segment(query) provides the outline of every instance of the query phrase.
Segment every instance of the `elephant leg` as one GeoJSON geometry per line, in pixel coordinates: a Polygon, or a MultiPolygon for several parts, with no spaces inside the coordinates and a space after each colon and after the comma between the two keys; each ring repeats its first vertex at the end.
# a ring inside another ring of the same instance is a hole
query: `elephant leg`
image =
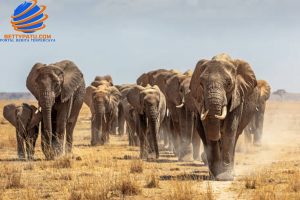
{"type": "Polygon", "coordinates": [[[33,160],[34,158],[35,149],[36,141],[38,137],[39,127],[37,126],[35,127],[29,131],[30,134],[27,141],[29,144],[29,146],[27,148],[27,152],[28,158],[29,160],[33,160]]]}
{"type": "Polygon", "coordinates": [[[222,172],[217,175],[216,178],[218,180],[226,181],[230,181],[234,179],[233,175],[234,165],[234,161],[235,147],[237,139],[237,135],[236,130],[233,129],[235,128],[227,129],[226,131],[226,128],[224,134],[223,132],[222,141],[221,151],[222,155],[222,164],[221,169],[222,167],[222,172]]]}
{"type": "Polygon", "coordinates": [[[146,132],[146,121],[145,116],[141,115],[137,116],[137,127],[136,127],[140,142],[140,158],[143,159],[147,159],[148,155],[149,154],[145,151],[145,147],[146,143],[145,145],[146,140],[145,136],[146,132]]]}
{"type": "Polygon", "coordinates": [[[172,141],[174,149],[174,154],[177,156],[179,156],[180,141],[179,134],[180,134],[179,123],[175,122],[172,120],[171,126],[169,127],[171,127],[172,137],[172,141]]]}
{"type": "Polygon", "coordinates": [[[122,106],[119,106],[118,119],[118,134],[122,136],[123,135],[125,134],[125,129],[124,131],[125,124],[125,120],[123,108],[122,106]]]}
{"type": "Polygon", "coordinates": [[[19,131],[16,131],[17,144],[17,148],[18,156],[20,160],[24,160],[25,158],[25,150],[24,143],[24,139],[20,133],[19,131]]]}
{"type": "Polygon", "coordinates": [[[97,144],[97,138],[96,123],[96,118],[95,114],[92,114],[91,121],[91,145],[93,146],[97,144]]]}
{"type": "Polygon", "coordinates": [[[201,140],[199,134],[198,134],[196,129],[194,129],[192,141],[193,149],[193,159],[196,160],[200,161],[201,160],[200,155],[200,150],[201,140]]]}
{"type": "Polygon", "coordinates": [[[218,180],[218,176],[222,171],[221,163],[221,159],[220,142],[218,141],[207,141],[207,145],[208,144],[205,152],[206,154],[208,164],[210,173],[212,176],[218,180]]]}
{"type": "Polygon", "coordinates": [[[52,118],[51,124],[52,122],[52,136],[51,141],[52,139],[51,146],[52,150],[54,153],[55,154],[57,153],[55,152],[57,147],[58,147],[58,144],[59,140],[57,134],[57,112],[54,108],[52,111],[51,120],[52,118]]]}
{"type": "Polygon", "coordinates": [[[55,158],[54,157],[51,144],[51,140],[52,140],[51,136],[49,132],[45,131],[44,124],[43,120],[41,123],[41,146],[43,153],[45,156],[47,160],[51,160],[55,158]]]}
{"type": "Polygon", "coordinates": [[[193,118],[192,113],[187,111],[185,107],[184,107],[180,109],[179,119],[180,131],[180,138],[179,161],[184,161],[188,162],[193,161],[193,147],[192,143],[193,131],[193,118]]]}
{"type": "Polygon", "coordinates": [[[195,129],[195,133],[199,133],[198,134],[202,141],[204,147],[204,151],[201,155],[201,158],[204,164],[207,165],[208,165],[207,152],[206,154],[208,147],[207,149],[208,145],[207,147],[207,142],[204,129],[201,120],[200,122],[200,118],[199,114],[196,114],[195,119],[194,125],[195,129]]]}
{"type": "Polygon", "coordinates": [[[255,120],[256,125],[254,133],[253,142],[254,145],[257,146],[261,146],[261,142],[263,129],[264,117],[264,112],[262,113],[258,113],[258,116],[255,116],[256,122],[255,120]]]}
{"type": "Polygon", "coordinates": [[[57,156],[59,156],[63,154],[64,150],[64,140],[66,127],[67,123],[66,122],[66,117],[65,113],[60,112],[57,116],[58,117],[57,120],[56,137],[56,141],[57,142],[53,143],[53,148],[56,155],[57,156]]]}
{"type": "Polygon", "coordinates": [[[65,152],[68,154],[72,153],[73,139],[73,135],[74,129],[76,125],[77,121],[83,102],[78,100],[79,99],[75,99],[73,104],[72,111],[71,111],[69,119],[67,120],[66,129],[66,145],[65,152]]]}

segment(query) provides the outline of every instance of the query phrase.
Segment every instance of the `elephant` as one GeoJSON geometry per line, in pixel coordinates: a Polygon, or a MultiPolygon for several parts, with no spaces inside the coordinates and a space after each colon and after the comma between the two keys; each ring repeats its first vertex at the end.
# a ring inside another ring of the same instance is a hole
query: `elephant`
{"type": "Polygon", "coordinates": [[[234,60],[227,54],[220,54],[209,60],[200,60],[197,64],[191,79],[190,85],[191,95],[197,110],[196,123],[195,125],[202,140],[207,158],[210,175],[216,180],[225,181],[233,180],[235,146],[239,136],[247,125],[255,112],[256,103],[255,100],[258,94],[256,77],[250,65],[245,61],[238,59],[234,60]]]}
{"type": "MultiPolygon", "coordinates": [[[[152,85],[157,85],[163,94],[166,96],[166,83],[168,79],[175,75],[180,73],[179,71],[175,70],[158,69],[158,70],[151,71],[147,73],[142,74],[137,80],[137,84],[144,86],[148,84],[152,85]]],[[[176,154],[176,149],[172,149],[174,148],[173,144],[177,138],[176,137],[177,134],[173,134],[173,132],[176,132],[170,129],[174,129],[172,125],[173,124],[172,119],[168,110],[166,110],[165,117],[161,127],[160,135],[163,136],[164,140],[164,147],[167,149],[174,150],[176,154]]],[[[168,107],[168,102],[166,102],[167,104],[167,109],[168,107]]],[[[175,128],[177,131],[176,127],[175,128]]]]}
{"type": "Polygon", "coordinates": [[[113,86],[108,86],[105,84],[97,86],[99,87],[94,87],[92,82],[92,84],[86,88],[86,94],[84,100],[85,104],[90,108],[92,114],[91,121],[91,145],[94,146],[99,145],[103,145],[109,142],[109,134],[113,129],[113,124],[117,119],[118,111],[118,107],[121,95],[117,88],[113,86]]]}
{"type": "Polygon", "coordinates": [[[136,114],[136,132],[138,133],[140,144],[140,158],[144,159],[152,158],[154,152],[155,154],[155,158],[157,159],[159,158],[159,154],[157,136],[158,133],[166,112],[166,102],[164,94],[160,91],[159,87],[155,85],[153,86],[148,85],[145,87],[137,85],[129,90],[126,96],[129,103],[134,109],[136,114]]]}
{"type": "Polygon", "coordinates": [[[253,136],[253,144],[257,146],[261,146],[261,141],[263,130],[264,116],[266,104],[266,102],[269,98],[270,97],[271,89],[270,85],[264,80],[258,80],[257,82],[257,86],[259,93],[258,97],[256,100],[256,110],[255,114],[250,122],[247,126],[244,131],[245,136],[245,140],[247,144],[252,143],[252,134],[253,136]]]}
{"type": "Polygon", "coordinates": [[[42,110],[42,150],[47,160],[52,159],[63,154],[64,152],[67,154],[72,153],[73,133],[81,107],[82,107],[85,90],[85,83],[83,75],[77,66],[72,61],[64,60],[56,63],[47,65],[48,64],[37,63],[33,66],[27,78],[26,85],[29,90],[35,97],[38,101],[39,106],[42,110]],[[64,145],[64,138],[66,134],[66,145],[64,145]]]}
{"type": "Polygon", "coordinates": [[[125,121],[126,123],[126,130],[128,134],[129,145],[131,146],[135,146],[139,145],[139,141],[135,128],[136,120],[135,122],[136,116],[136,114],[133,107],[130,105],[127,99],[127,94],[130,90],[133,87],[137,85],[135,84],[125,84],[121,85],[116,85],[121,94],[121,100],[119,104],[118,123],[118,130],[120,135],[123,135],[124,133],[125,121]]]}
{"type": "Polygon", "coordinates": [[[194,129],[194,125],[195,113],[196,109],[193,101],[191,97],[189,88],[191,79],[191,73],[186,73],[186,75],[182,74],[177,74],[168,79],[166,85],[166,96],[168,108],[170,112],[174,128],[173,133],[176,137],[174,146],[178,149],[178,157],[179,161],[187,161],[200,160],[200,139],[198,134],[194,129]]]}
{"type": "Polygon", "coordinates": [[[129,146],[138,146],[139,144],[139,139],[136,130],[136,116],[137,114],[135,110],[129,103],[127,99],[128,98],[124,98],[121,102],[124,114],[125,122],[126,120],[127,127],[126,129],[128,134],[129,146]]]}
{"type": "MultiPolygon", "coordinates": [[[[109,75],[105,75],[103,76],[96,76],[94,80],[91,84],[91,86],[97,87],[101,85],[104,85],[108,87],[110,86],[114,86],[112,77],[109,75]]],[[[113,135],[117,135],[118,123],[118,117],[119,111],[116,111],[115,116],[114,114],[113,121],[112,120],[110,130],[109,132],[113,135]]],[[[121,110],[120,111],[121,113],[121,110]]]]}
{"type": "Polygon", "coordinates": [[[42,119],[41,112],[33,105],[31,105],[24,103],[19,106],[13,104],[9,104],[4,106],[3,113],[4,118],[10,122],[16,129],[17,149],[18,156],[20,160],[26,159],[26,155],[28,160],[34,160],[34,150],[39,131],[39,125],[42,119]],[[25,152],[26,149],[26,153],[25,152]]]}

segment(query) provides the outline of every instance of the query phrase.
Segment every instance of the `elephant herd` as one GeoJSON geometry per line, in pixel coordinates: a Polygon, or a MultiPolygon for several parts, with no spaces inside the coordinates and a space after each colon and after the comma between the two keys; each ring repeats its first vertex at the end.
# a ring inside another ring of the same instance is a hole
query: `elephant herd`
{"type": "Polygon", "coordinates": [[[34,65],[27,78],[26,86],[38,101],[38,108],[32,105],[24,104],[18,106],[11,104],[4,107],[3,115],[16,129],[17,137],[18,155],[20,159],[26,159],[25,150],[29,159],[33,159],[34,149],[39,130],[39,124],[41,124],[41,131],[42,151],[47,159],[53,159],[65,153],[72,153],[73,133],[80,110],[84,102],[88,106],[91,112],[91,146],[108,144],[110,134],[128,134],[129,146],[140,146],[140,159],[158,159],[160,151],[159,144],[163,143],[163,148],[170,150],[177,156],[179,161],[190,161],[202,159],[208,166],[210,175],[216,180],[233,180],[234,161],[236,144],[240,135],[245,132],[247,142],[252,142],[252,135],[254,135],[253,144],[261,145],[264,114],[271,88],[265,80],[257,80],[254,71],[248,63],[242,60],[232,58],[227,54],[215,55],[212,59],[203,59],[198,62],[194,70],[189,70],[184,73],[175,70],[159,69],[145,73],[138,77],[135,84],[114,85],[111,76],[96,76],[92,83],[86,88],[83,75],[76,65],[70,61],[63,61],[49,65],[38,63],[34,65]],[[204,151],[200,156],[200,144],[202,140],[204,151]]]}

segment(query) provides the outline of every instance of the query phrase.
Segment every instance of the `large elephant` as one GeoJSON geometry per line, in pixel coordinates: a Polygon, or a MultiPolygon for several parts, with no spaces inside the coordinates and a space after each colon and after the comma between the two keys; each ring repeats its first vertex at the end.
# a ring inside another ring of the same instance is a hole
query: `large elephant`
{"type": "Polygon", "coordinates": [[[152,86],[148,85],[147,87],[137,85],[131,88],[127,94],[127,99],[131,106],[135,109],[136,117],[136,130],[138,134],[140,141],[140,157],[147,160],[149,153],[151,157],[154,152],[157,160],[159,157],[158,144],[157,139],[157,135],[159,132],[160,127],[165,115],[166,111],[166,102],[165,97],[157,86],[152,86]]]}
{"type": "Polygon", "coordinates": [[[4,118],[10,122],[16,129],[17,151],[19,159],[26,159],[26,154],[28,160],[32,160],[34,155],[34,150],[39,131],[39,124],[42,119],[41,113],[35,106],[24,103],[22,105],[18,106],[11,104],[4,106],[3,113],[4,118]],[[25,152],[26,149],[26,153],[25,152]]]}
{"type": "Polygon", "coordinates": [[[74,128],[76,124],[79,113],[82,106],[85,92],[85,84],[83,75],[76,65],[71,61],[65,60],[63,61],[48,65],[40,63],[36,63],[33,67],[27,78],[26,86],[38,101],[39,105],[42,110],[43,125],[42,130],[42,149],[46,159],[51,159],[62,154],[65,149],[65,153],[72,153],[73,134],[74,128]],[[66,144],[64,150],[64,144],[65,130],[66,132],[66,144]]]}
{"type": "Polygon", "coordinates": [[[113,86],[109,86],[105,84],[97,85],[98,87],[92,86],[96,84],[93,82],[90,86],[86,88],[86,93],[84,101],[89,107],[91,111],[92,115],[91,120],[91,145],[95,146],[96,145],[102,145],[109,142],[109,133],[113,132],[114,128],[114,122],[117,121],[118,107],[121,95],[117,88],[113,86]]]}
{"type": "Polygon", "coordinates": [[[240,60],[233,60],[226,54],[220,54],[209,60],[200,60],[196,66],[190,84],[191,94],[198,112],[196,127],[203,142],[207,157],[210,174],[217,180],[233,180],[234,156],[237,139],[249,122],[255,111],[255,101],[258,91],[256,88],[257,83],[255,75],[251,67],[247,62],[240,60]]]}
{"type": "Polygon", "coordinates": [[[261,145],[261,141],[263,130],[264,116],[266,104],[266,102],[269,98],[270,97],[271,89],[270,85],[264,80],[258,80],[257,82],[257,86],[259,93],[258,97],[256,100],[256,110],[255,114],[250,122],[247,126],[244,131],[245,136],[245,140],[248,144],[253,142],[253,143],[254,145],[259,146],[261,145]],[[252,140],[252,134],[253,136],[253,141],[252,140]]]}
{"type": "Polygon", "coordinates": [[[186,75],[182,74],[177,74],[168,79],[166,85],[166,96],[168,108],[170,112],[173,124],[175,137],[179,137],[175,141],[175,146],[178,150],[178,155],[179,161],[192,161],[193,159],[198,160],[200,159],[200,139],[198,133],[195,132],[194,127],[194,120],[195,118],[194,113],[196,110],[190,94],[190,89],[189,89],[191,78],[191,73],[186,75]]]}

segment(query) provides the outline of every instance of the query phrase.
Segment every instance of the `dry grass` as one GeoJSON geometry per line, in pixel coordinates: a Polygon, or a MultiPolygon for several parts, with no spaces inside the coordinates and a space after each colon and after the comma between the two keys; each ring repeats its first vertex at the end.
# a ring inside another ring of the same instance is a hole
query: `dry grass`
{"type": "Polygon", "coordinates": [[[57,158],[59,159],[55,160],[52,166],[55,168],[59,169],[68,168],[72,168],[72,161],[71,157],[67,156],[63,156],[65,157],[57,158]]]}
{"type": "Polygon", "coordinates": [[[159,188],[159,180],[158,176],[153,173],[152,174],[147,176],[146,185],[145,187],[150,188],[159,188]]]}
{"type": "Polygon", "coordinates": [[[143,161],[138,159],[135,159],[131,161],[130,168],[130,172],[133,173],[142,173],[143,171],[143,161]]]}
{"type": "Polygon", "coordinates": [[[173,181],[171,190],[168,197],[166,198],[169,200],[191,200],[195,199],[195,195],[194,197],[195,192],[193,188],[193,182],[187,181],[179,181],[175,180],[177,181],[173,181]]]}
{"type": "MultiPolygon", "coordinates": [[[[275,163],[269,166],[241,179],[240,181],[244,182],[244,187],[241,189],[239,197],[243,198],[247,197],[249,199],[275,200],[284,199],[300,199],[300,171],[297,166],[300,162],[299,160],[297,165],[292,162],[281,162],[275,163]]],[[[236,187],[235,183],[233,187],[236,187]]]]}
{"type": "Polygon", "coordinates": [[[21,188],[23,187],[23,184],[21,184],[22,170],[18,168],[15,168],[10,171],[10,172],[6,174],[7,178],[6,186],[4,187],[7,189],[16,188],[14,189],[21,188]]]}

